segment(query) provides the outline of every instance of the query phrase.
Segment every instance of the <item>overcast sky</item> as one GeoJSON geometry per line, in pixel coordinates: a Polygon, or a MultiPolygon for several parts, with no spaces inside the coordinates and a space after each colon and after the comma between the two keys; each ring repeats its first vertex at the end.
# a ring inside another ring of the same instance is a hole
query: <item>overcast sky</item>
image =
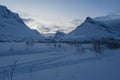
{"type": "Polygon", "coordinates": [[[104,16],[104,15],[120,13],[120,0],[0,0],[0,4],[7,6],[8,8],[14,11],[19,13],[20,14],[24,14],[25,16],[29,16],[37,20],[42,21],[48,23],[53,23],[66,22],[76,19],[80,19],[84,20],[87,16],[93,17],[100,16],[104,16]]]}

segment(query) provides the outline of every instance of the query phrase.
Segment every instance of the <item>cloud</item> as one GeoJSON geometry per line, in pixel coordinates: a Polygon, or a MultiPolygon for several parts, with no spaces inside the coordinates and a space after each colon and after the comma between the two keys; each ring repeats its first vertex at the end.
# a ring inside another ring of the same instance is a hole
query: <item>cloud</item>
{"type": "Polygon", "coordinates": [[[52,33],[52,34],[58,32],[56,31],[61,31],[65,33],[68,33],[75,29],[76,27],[82,23],[82,20],[80,19],[68,20],[64,20],[64,21],[59,19],[54,21],[53,20],[51,24],[51,21],[47,20],[43,20],[34,18],[30,18],[33,16],[25,13],[22,13],[21,11],[20,15],[27,26],[31,28],[31,29],[35,29],[39,31],[41,34],[45,34],[52,33]]]}
{"type": "Polygon", "coordinates": [[[101,21],[105,20],[103,21],[115,20],[119,19],[120,21],[120,14],[109,14],[109,15],[99,17],[93,18],[96,20],[101,21]]]}
{"type": "Polygon", "coordinates": [[[76,26],[80,25],[83,21],[84,20],[79,19],[75,19],[72,21],[70,22],[76,26]]]}
{"type": "Polygon", "coordinates": [[[81,24],[82,20],[78,19],[73,20],[69,22],[60,22],[60,21],[57,23],[51,24],[47,24],[37,20],[32,19],[34,18],[27,17],[23,17],[25,18],[22,18],[26,25],[32,29],[36,29],[37,30],[42,34],[56,33],[57,31],[61,31],[67,33],[68,33],[74,29],[79,25],[81,24]]]}
{"type": "Polygon", "coordinates": [[[22,18],[22,19],[25,23],[26,25],[32,29],[36,29],[37,30],[41,33],[42,33],[42,34],[51,32],[51,28],[49,27],[48,26],[48,25],[41,23],[31,18],[22,18]]]}
{"type": "Polygon", "coordinates": [[[31,18],[23,18],[21,19],[25,22],[30,22],[35,21],[31,18]]]}

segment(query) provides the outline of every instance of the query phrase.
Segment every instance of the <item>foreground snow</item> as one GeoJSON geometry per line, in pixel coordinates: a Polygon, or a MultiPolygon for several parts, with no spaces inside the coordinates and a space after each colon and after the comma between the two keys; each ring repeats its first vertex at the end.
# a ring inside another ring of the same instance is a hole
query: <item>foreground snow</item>
{"type": "Polygon", "coordinates": [[[32,45],[26,45],[26,43],[18,43],[10,42],[12,43],[7,42],[5,43],[0,43],[1,47],[0,45],[0,80],[8,80],[8,75],[10,70],[11,72],[11,68],[10,65],[11,65],[15,62],[13,61],[17,61],[16,67],[15,71],[13,75],[13,80],[120,80],[120,75],[119,77],[120,71],[120,51],[119,49],[115,50],[110,50],[106,49],[101,52],[103,53],[96,53],[93,48],[93,45],[91,44],[74,44],[74,45],[62,43],[61,44],[57,43],[58,44],[50,43],[35,43],[32,45]]]}

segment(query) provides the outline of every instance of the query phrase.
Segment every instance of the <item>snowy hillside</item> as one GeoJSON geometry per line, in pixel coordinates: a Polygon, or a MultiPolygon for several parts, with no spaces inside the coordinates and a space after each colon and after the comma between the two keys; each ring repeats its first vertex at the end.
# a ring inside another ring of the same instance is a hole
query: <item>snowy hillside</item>
{"type": "Polygon", "coordinates": [[[65,40],[76,41],[86,41],[99,40],[105,38],[109,38],[120,39],[120,37],[118,33],[117,35],[117,30],[115,30],[107,25],[106,25],[100,21],[96,21],[89,17],[87,18],[86,18],[85,22],[79,26],[65,37],[65,40]]]}
{"type": "Polygon", "coordinates": [[[37,31],[29,29],[24,23],[21,18],[20,18],[18,14],[14,13],[8,9],[6,8],[8,7],[2,6],[0,4],[0,41],[14,41],[12,40],[17,41],[27,40],[31,39],[36,40],[40,40],[41,36],[37,31]]]}

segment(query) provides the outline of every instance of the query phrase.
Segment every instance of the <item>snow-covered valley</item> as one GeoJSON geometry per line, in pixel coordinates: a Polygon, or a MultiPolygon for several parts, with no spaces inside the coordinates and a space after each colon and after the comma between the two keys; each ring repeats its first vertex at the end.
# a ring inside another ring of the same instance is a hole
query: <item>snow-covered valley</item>
{"type": "Polygon", "coordinates": [[[120,75],[120,66],[119,62],[120,58],[119,49],[113,50],[111,50],[102,45],[101,46],[100,52],[96,52],[96,51],[93,44],[85,44],[65,43],[35,43],[31,45],[26,45],[26,43],[7,42],[5,43],[0,43],[0,65],[0,80],[7,80],[11,78],[11,74],[12,68],[16,67],[12,77],[13,79],[14,80],[41,80],[39,79],[46,80],[102,80],[111,80],[116,79],[114,80],[119,80],[120,78],[119,73],[120,75]]]}
{"type": "Polygon", "coordinates": [[[44,34],[39,33],[37,30],[30,29],[22,20],[17,13],[10,11],[7,7],[0,5],[0,80],[120,80],[120,24],[120,18],[116,17],[112,18],[108,16],[93,18],[87,17],[85,21],[75,29],[69,33],[68,34],[58,30],[54,36],[47,36],[44,34]]]}

